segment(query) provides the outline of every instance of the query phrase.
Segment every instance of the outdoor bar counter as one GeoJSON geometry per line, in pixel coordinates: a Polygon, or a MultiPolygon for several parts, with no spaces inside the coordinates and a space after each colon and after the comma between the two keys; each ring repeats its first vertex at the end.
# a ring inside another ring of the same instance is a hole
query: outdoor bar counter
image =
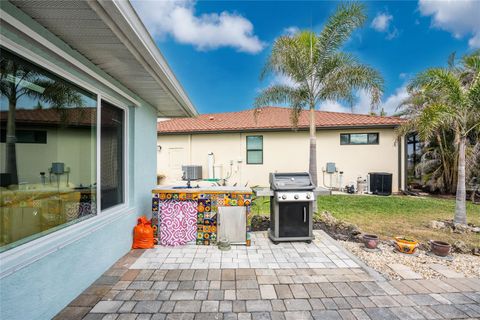
{"type": "Polygon", "coordinates": [[[174,246],[194,242],[198,245],[215,245],[218,239],[227,240],[232,243],[250,245],[250,231],[252,192],[250,188],[226,186],[220,186],[181,188],[170,186],[159,186],[152,190],[152,222],[159,245],[174,246]]]}

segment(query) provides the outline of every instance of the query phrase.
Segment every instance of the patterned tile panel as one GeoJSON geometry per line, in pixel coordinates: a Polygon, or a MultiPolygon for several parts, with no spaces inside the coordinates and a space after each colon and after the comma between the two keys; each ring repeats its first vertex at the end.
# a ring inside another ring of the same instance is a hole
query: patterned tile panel
{"type": "MultiPolygon", "coordinates": [[[[162,231],[161,229],[170,227],[166,224],[162,224],[166,209],[164,203],[189,201],[196,204],[196,235],[193,240],[199,245],[212,245],[216,244],[217,238],[217,219],[218,207],[223,206],[245,206],[247,213],[246,243],[248,247],[251,243],[250,229],[251,213],[250,207],[253,195],[244,193],[177,193],[169,192],[167,193],[152,193],[152,224],[159,229],[154,228],[155,238],[160,238],[158,242],[162,244],[174,245],[175,242],[163,241],[161,238],[167,235],[172,236],[180,232],[186,233],[178,228],[172,232],[171,230],[162,231]]],[[[176,214],[180,213],[181,218],[188,216],[188,212],[176,212],[184,210],[182,205],[175,208],[176,214]]],[[[188,224],[182,224],[186,229],[188,224]]],[[[171,217],[171,209],[170,212],[169,217],[171,217]]]]}

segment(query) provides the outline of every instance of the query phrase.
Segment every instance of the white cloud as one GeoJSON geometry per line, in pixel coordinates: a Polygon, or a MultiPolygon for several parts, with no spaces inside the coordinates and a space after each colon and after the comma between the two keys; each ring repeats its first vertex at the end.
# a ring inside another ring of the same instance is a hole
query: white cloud
{"type": "Polygon", "coordinates": [[[300,31],[300,29],[296,26],[291,26],[289,27],[288,27],[284,29],[284,33],[291,36],[294,35],[300,31]]]}
{"type": "Polygon", "coordinates": [[[372,20],[371,27],[378,32],[385,33],[387,33],[386,38],[387,40],[391,40],[395,38],[399,35],[399,31],[396,27],[392,25],[393,17],[392,15],[386,12],[385,13],[379,12],[378,12],[375,18],[372,20]]]}
{"type": "Polygon", "coordinates": [[[185,44],[190,44],[199,50],[210,50],[222,47],[231,47],[243,52],[254,53],[260,52],[266,45],[254,34],[252,23],[244,17],[236,13],[232,13],[225,11],[219,13],[215,13],[196,15],[195,10],[195,0],[186,0],[182,1],[174,0],[170,1],[160,0],[154,1],[138,0],[133,2],[134,7],[153,36],[158,37],[172,36],[177,42],[185,44]]]}
{"type": "Polygon", "coordinates": [[[284,75],[282,75],[276,74],[270,83],[270,85],[284,85],[292,87],[297,87],[298,85],[291,77],[284,75]]]}
{"type": "Polygon", "coordinates": [[[465,36],[470,36],[469,45],[472,48],[480,48],[480,1],[476,0],[441,1],[424,0],[419,0],[419,7],[420,13],[424,16],[432,16],[432,25],[435,27],[452,33],[455,38],[461,38],[465,36]]]}
{"type": "Polygon", "coordinates": [[[393,19],[393,16],[387,13],[381,13],[379,12],[373,20],[371,24],[371,27],[375,29],[376,31],[381,32],[385,32],[389,29],[390,23],[393,19]]]}
{"type": "Polygon", "coordinates": [[[408,94],[406,86],[402,86],[402,87],[396,89],[395,93],[389,96],[385,101],[381,103],[379,110],[383,109],[388,115],[392,115],[396,113],[397,109],[401,102],[405,100],[408,96],[408,94]]]}
{"type": "Polygon", "coordinates": [[[471,38],[470,38],[468,43],[470,47],[475,48],[480,48],[480,32],[478,32],[471,38]]]}
{"type": "Polygon", "coordinates": [[[340,112],[345,113],[350,113],[353,111],[349,108],[344,106],[338,102],[336,101],[330,100],[326,100],[320,104],[318,109],[322,111],[340,112]]]}

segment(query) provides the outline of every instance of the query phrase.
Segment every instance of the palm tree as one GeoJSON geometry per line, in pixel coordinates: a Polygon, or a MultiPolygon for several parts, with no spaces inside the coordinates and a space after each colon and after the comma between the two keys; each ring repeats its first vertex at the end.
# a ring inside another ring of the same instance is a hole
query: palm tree
{"type": "Polygon", "coordinates": [[[422,113],[435,96],[429,96],[426,92],[413,90],[409,90],[409,97],[402,102],[398,108],[400,110],[396,115],[410,120],[398,129],[399,137],[407,135],[411,133],[418,133],[422,140],[423,146],[420,161],[413,170],[421,174],[424,185],[428,187],[432,192],[439,191],[442,193],[448,192],[454,194],[456,190],[457,180],[457,171],[458,149],[454,143],[455,137],[453,130],[449,127],[435,127],[426,125],[420,121],[429,121],[421,117],[422,113]]]}
{"type": "Polygon", "coordinates": [[[480,50],[464,56],[458,65],[453,55],[449,60],[449,68],[431,68],[417,75],[408,86],[410,97],[405,104],[410,108],[410,118],[402,130],[415,129],[423,140],[427,140],[437,137],[441,143],[442,138],[441,133],[450,130],[454,133],[455,156],[457,166],[456,182],[456,202],[454,223],[467,224],[466,215],[466,155],[470,137],[477,136],[480,129],[480,50]]]}
{"type": "MultiPolygon", "coordinates": [[[[44,74],[5,51],[2,50],[0,60],[0,94],[8,99],[8,110],[6,132],[5,167],[5,173],[10,174],[10,182],[13,186],[18,184],[17,160],[16,151],[16,116],[17,102],[24,96],[28,96],[37,99],[39,106],[41,101],[47,104],[51,107],[61,111],[68,106],[70,107],[75,106],[80,107],[82,104],[82,99],[79,93],[65,82],[61,81],[57,81],[53,78],[46,77],[44,74]]],[[[66,114],[62,111],[62,119],[65,119],[66,114]]]]}
{"type": "Polygon", "coordinates": [[[352,54],[342,52],[341,48],[350,37],[354,30],[363,25],[366,19],[364,5],[357,3],[339,5],[335,13],[329,17],[325,26],[318,35],[309,31],[300,32],[294,35],[287,35],[281,36],[275,40],[271,53],[261,75],[261,79],[271,74],[286,77],[292,80],[293,85],[285,85],[275,84],[263,90],[256,99],[254,105],[256,109],[260,108],[270,103],[288,104],[292,109],[291,119],[294,127],[298,124],[299,115],[302,109],[306,108],[310,109],[310,146],[309,171],[314,183],[318,186],[317,173],[316,148],[316,132],[315,109],[322,102],[328,100],[342,100],[351,104],[355,101],[354,90],[364,89],[371,94],[373,108],[379,101],[383,90],[383,80],[380,74],[370,67],[360,63],[352,54]]]}

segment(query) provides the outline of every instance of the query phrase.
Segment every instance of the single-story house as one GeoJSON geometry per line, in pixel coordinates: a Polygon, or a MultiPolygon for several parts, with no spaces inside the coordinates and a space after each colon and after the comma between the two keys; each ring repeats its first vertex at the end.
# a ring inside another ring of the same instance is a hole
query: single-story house
{"type": "MultiPolygon", "coordinates": [[[[34,1],[13,0],[0,2],[0,79],[1,83],[0,122],[0,319],[50,319],[89,286],[132,247],[132,232],[138,217],[151,213],[151,190],[156,184],[156,131],[157,117],[193,117],[197,112],[141,21],[128,1],[34,1]]],[[[82,318],[81,313],[71,317],[82,318]]]]}
{"type": "MultiPolygon", "coordinates": [[[[202,165],[203,178],[226,179],[228,184],[233,184],[265,187],[269,185],[269,172],[282,172],[308,171],[309,151],[309,111],[302,111],[296,130],[292,129],[290,108],[281,107],[264,107],[256,111],[252,109],[243,111],[201,115],[193,118],[182,118],[159,121],[158,127],[157,173],[162,184],[177,184],[182,176],[182,165],[202,165]]],[[[401,118],[395,117],[316,111],[318,187],[338,188],[357,183],[358,178],[365,180],[370,172],[392,173],[392,191],[397,192],[405,187],[405,154],[404,139],[398,136],[395,130],[402,122],[401,118]]]]}

